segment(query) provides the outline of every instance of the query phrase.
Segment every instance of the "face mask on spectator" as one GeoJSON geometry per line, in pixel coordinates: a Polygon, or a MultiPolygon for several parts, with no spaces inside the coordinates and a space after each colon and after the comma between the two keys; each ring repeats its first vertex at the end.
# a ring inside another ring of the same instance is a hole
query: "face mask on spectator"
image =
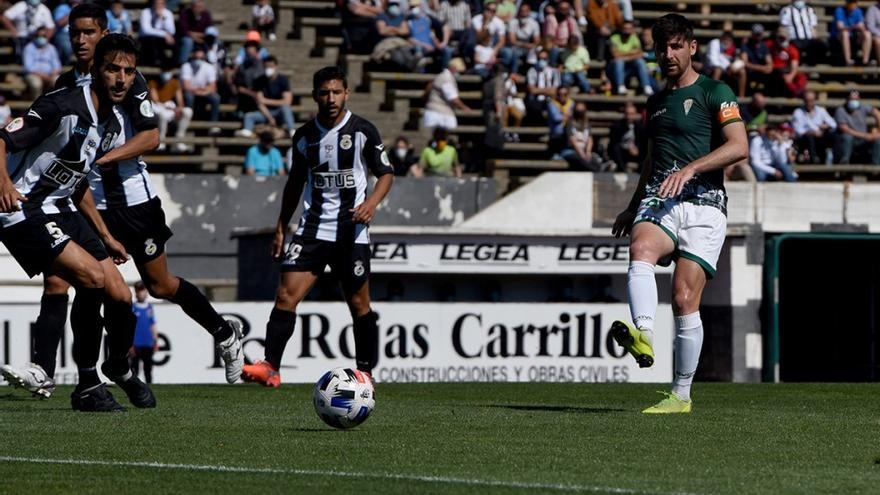
{"type": "Polygon", "coordinates": [[[398,159],[402,160],[406,157],[408,149],[399,147],[395,149],[396,157],[397,155],[398,159]]]}
{"type": "Polygon", "coordinates": [[[435,142],[435,146],[438,152],[442,152],[445,148],[447,144],[447,141],[443,140],[439,140],[435,142]]]}
{"type": "Polygon", "coordinates": [[[265,73],[266,77],[270,78],[274,76],[276,72],[276,68],[272,67],[268,67],[266,68],[265,69],[265,73]]]}
{"type": "Polygon", "coordinates": [[[27,0],[28,5],[34,7],[38,6],[41,2],[41,0],[27,0]]]}
{"type": "Polygon", "coordinates": [[[197,70],[199,69],[203,61],[200,59],[193,59],[191,62],[193,66],[194,69],[197,70]]]}
{"type": "Polygon", "coordinates": [[[850,111],[854,111],[860,108],[860,101],[858,100],[849,100],[847,103],[847,107],[850,111]]]}
{"type": "Polygon", "coordinates": [[[544,70],[547,66],[547,61],[545,60],[538,60],[536,64],[536,67],[538,71],[544,70]]]}
{"type": "Polygon", "coordinates": [[[419,7],[413,7],[410,11],[413,16],[419,16],[421,12],[421,8],[419,7]]]}
{"type": "Polygon", "coordinates": [[[47,38],[41,36],[36,38],[35,38],[34,42],[37,47],[45,47],[48,42],[47,38]]]}
{"type": "Polygon", "coordinates": [[[400,15],[400,9],[399,5],[395,4],[393,4],[388,7],[387,11],[389,15],[389,16],[396,17],[400,15]]]}
{"type": "Polygon", "coordinates": [[[799,9],[804,8],[806,4],[806,2],[802,0],[799,0],[794,2],[794,6],[799,9]]]}
{"type": "Polygon", "coordinates": [[[780,46],[784,48],[788,46],[789,44],[789,42],[787,38],[781,37],[777,39],[777,40],[780,46]]]}
{"type": "Polygon", "coordinates": [[[173,74],[170,72],[163,72],[160,74],[160,78],[163,83],[167,83],[168,82],[173,78],[173,74]]]}

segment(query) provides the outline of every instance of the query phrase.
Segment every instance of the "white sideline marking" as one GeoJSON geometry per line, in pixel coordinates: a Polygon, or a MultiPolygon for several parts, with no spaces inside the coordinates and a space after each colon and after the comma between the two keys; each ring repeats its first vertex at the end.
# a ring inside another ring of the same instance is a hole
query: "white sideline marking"
{"type": "Polygon", "coordinates": [[[442,484],[452,484],[472,486],[492,487],[570,492],[589,492],[627,494],[639,494],[646,493],[676,495],[689,495],[681,492],[671,492],[645,491],[611,487],[564,484],[459,478],[442,476],[357,472],[330,470],[237,467],[233,466],[182,464],[138,461],[107,461],[93,460],[32,458],[8,456],[0,456],[0,461],[37,464],[78,465],[120,467],[133,467],[178,470],[230,473],[275,474],[303,476],[333,476],[353,478],[386,479],[401,481],[413,481],[442,484]]]}

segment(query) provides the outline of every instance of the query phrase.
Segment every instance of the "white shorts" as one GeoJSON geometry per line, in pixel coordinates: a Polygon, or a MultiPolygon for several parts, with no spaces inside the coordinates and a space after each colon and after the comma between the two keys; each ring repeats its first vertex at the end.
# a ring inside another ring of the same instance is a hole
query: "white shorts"
{"type": "Polygon", "coordinates": [[[447,129],[455,129],[457,126],[457,118],[453,115],[447,115],[431,110],[425,110],[423,117],[423,128],[430,129],[439,127],[447,129]]]}
{"type": "MultiPolygon", "coordinates": [[[[641,203],[637,212],[635,223],[649,222],[659,226],[675,242],[675,251],[671,257],[675,258],[682,257],[698,263],[706,272],[708,278],[713,278],[716,271],[716,264],[723,246],[726,234],[727,219],[725,214],[716,207],[685,202],[672,199],[662,200],[655,198],[645,198],[641,203]]],[[[666,266],[670,260],[661,260],[659,264],[666,266]]]]}

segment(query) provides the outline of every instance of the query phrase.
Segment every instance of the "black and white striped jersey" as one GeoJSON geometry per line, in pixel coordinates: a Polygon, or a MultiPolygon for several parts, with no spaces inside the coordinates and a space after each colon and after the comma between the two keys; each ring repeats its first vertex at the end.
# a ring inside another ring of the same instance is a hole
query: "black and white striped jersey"
{"type": "Polygon", "coordinates": [[[351,210],[361,204],[366,198],[368,186],[368,171],[377,176],[394,173],[378,131],[374,125],[346,110],[345,116],[336,127],[329,129],[323,128],[315,118],[302,126],[293,137],[291,174],[307,172],[307,179],[303,200],[303,211],[296,234],[304,239],[365,244],[370,243],[367,225],[353,223],[351,210]]]}
{"type": "MultiPolygon", "coordinates": [[[[110,165],[96,167],[89,176],[89,183],[98,209],[102,210],[136,205],[151,200],[156,194],[146,170],[146,165],[141,156],[110,165]]],[[[98,158],[111,149],[121,146],[129,139],[139,132],[157,128],[157,120],[155,116],[146,80],[139,70],[123,104],[114,108],[115,121],[111,120],[101,139],[101,146],[98,152],[98,158]]],[[[61,75],[56,84],[71,87],[87,85],[92,81],[91,74],[79,72],[74,68],[61,75]]]]}
{"type": "Polygon", "coordinates": [[[51,214],[76,210],[71,197],[82,181],[88,174],[95,159],[101,134],[89,86],[73,89],[63,88],[44,95],[36,100],[24,117],[16,118],[0,131],[0,138],[6,142],[8,173],[16,188],[28,200],[21,203],[21,211],[0,214],[0,226],[5,227],[24,221],[27,217],[42,213],[51,214]]]}
{"type": "MultiPolygon", "coordinates": [[[[88,177],[89,184],[97,209],[102,210],[120,208],[142,204],[157,196],[147,171],[142,157],[133,158],[113,163],[94,167],[88,177]]],[[[132,120],[119,104],[113,107],[113,114],[102,126],[103,131],[97,156],[98,159],[111,149],[120,147],[129,139],[136,134],[132,120]]]]}

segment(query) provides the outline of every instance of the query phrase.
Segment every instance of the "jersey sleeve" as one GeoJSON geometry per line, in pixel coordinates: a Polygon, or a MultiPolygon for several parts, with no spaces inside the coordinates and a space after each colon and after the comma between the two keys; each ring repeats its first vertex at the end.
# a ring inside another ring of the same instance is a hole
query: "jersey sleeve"
{"type": "Polygon", "coordinates": [[[149,90],[146,79],[139,71],[136,72],[134,81],[130,89],[125,102],[124,107],[130,118],[135,132],[137,133],[158,128],[158,123],[149,94],[149,90]]]}
{"type": "Polygon", "coordinates": [[[45,95],[37,99],[28,110],[25,116],[14,119],[0,131],[0,138],[6,143],[7,152],[15,152],[33,147],[38,144],[55,131],[61,118],[63,110],[59,107],[59,102],[55,97],[45,95]]]}
{"type": "Polygon", "coordinates": [[[367,166],[372,173],[377,177],[388,174],[393,174],[393,169],[378,131],[376,127],[370,123],[366,123],[363,129],[366,139],[363,151],[363,157],[367,166]]]}
{"type": "Polygon", "coordinates": [[[307,141],[304,133],[297,132],[294,136],[290,152],[289,169],[291,175],[298,174],[307,174],[309,169],[307,161],[306,151],[307,141]]]}
{"type": "Polygon", "coordinates": [[[717,83],[710,91],[708,97],[709,108],[711,112],[715,114],[715,122],[722,127],[735,122],[743,122],[741,117],[736,97],[730,87],[722,83],[717,83]]]}

